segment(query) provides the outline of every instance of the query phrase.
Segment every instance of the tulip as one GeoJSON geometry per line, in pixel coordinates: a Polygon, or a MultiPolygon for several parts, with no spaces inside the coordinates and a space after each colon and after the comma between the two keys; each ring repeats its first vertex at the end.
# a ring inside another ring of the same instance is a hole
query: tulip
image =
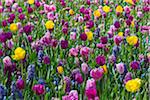
{"type": "Polygon", "coordinates": [[[8,56],[6,56],[3,60],[3,64],[6,66],[12,66],[12,62],[10,57],[8,56]]]}
{"type": "Polygon", "coordinates": [[[96,59],[96,63],[101,66],[103,66],[106,62],[106,60],[104,56],[97,56],[96,59]]]}
{"type": "Polygon", "coordinates": [[[43,85],[39,84],[35,85],[32,87],[32,89],[37,95],[41,95],[44,94],[45,90],[43,85]]]}
{"type": "Polygon", "coordinates": [[[96,80],[98,80],[102,78],[104,72],[103,68],[94,68],[96,69],[92,69],[90,72],[90,76],[96,80]]]}
{"type": "Polygon", "coordinates": [[[18,79],[16,83],[16,87],[20,90],[24,89],[25,85],[24,80],[20,79],[18,79]]]}
{"type": "Polygon", "coordinates": [[[82,63],[81,65],[81,69],[84,74],[88,74],[89,68],[87,64],[86,63],[82,63]]]}
{"type": "Polygon", "coordinates": [[[120,72],[118,73],[123,74],[125,70],[125,67],[123,63],[118,63],[117,65],[116,63],[116,68],[117,72],[120,72]]]}

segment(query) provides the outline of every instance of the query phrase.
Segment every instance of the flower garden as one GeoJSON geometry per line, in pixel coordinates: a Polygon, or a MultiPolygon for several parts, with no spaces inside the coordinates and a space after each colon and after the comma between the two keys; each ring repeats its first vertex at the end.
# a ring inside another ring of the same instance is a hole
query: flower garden
{"type": "Polygon", "coordinates": [[[0,100],[149,100],[150,90],[149,82],[150,64],[150,0],[1,0],[0,3],[0,100]]]}

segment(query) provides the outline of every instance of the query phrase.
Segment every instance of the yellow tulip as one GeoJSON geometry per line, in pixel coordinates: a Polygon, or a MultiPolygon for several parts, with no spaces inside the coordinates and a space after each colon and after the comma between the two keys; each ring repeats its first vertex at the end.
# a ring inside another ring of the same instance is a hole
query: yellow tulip
{"type": "Polygon", "coordinates": [[[63,67],[62,66],[58,66],[57,68],[57,72],[60,74],[64,73],[63,72],[63,67]]]}
{"type": "Polygon", "coordinates": [[[121,7],[119,4],[116,8],[116,12],[122,13],[123,11],[122,5],[121,7]]]}
{"type": "Polygon", "coordinates": [[[134,36],[128,36],[126,39],[127,43],[131,44],[129,45],[133,45],[137,44],[138,40],[138,37],[133,35],[134,36]]]}
{"type": "Polygon", "coordinates": [[[48,20],[50,21],[47,21],[45,25],[47,29],[53,29],[55,25],[52,20],[48,20]]]}
{"type": "Polygon", "coordinates": [[[10,29],[12,32],[16,32],[18,29],[18,28],[17,24],[13,23],[11,24],[10,25],[10,29]]]}
{"type": "Polygon", "coordinates": [[[30,4],[34,4],[34,0],[28,0],[29,5],[30,4]]]}
{"type": "Polygon", "coordinates": [[[23,48],[19,47],[17,47],[14,52],[14,55],[12,55],[13,60],[23,60],[25,57],[26,52],[23,48]]]}
{"type": "Polygon", "coordinates": [[[95,10],[93,14],[94,14],[95,17],[100,17],[101,15],[100,11],[99,10],[95,10]]]}
{"type": "Polygon", "coordinates": [[[105,6],[101,9],[103,9],[103,11],[107,13],[110,12],[110,7],[109,6],[105,6]]]}
{"type": "Polygon", "coordinates": [[[141,86],[141,79],[137,78],[135,79],[130,80],[126,83],[125,87],[128,92],[134,92],[138,91],[141,86]]]}
{"type": "Polygon", "coordinates": [[[90,30],[89,32],[86,32],[87,38],[90,42],[93,38],[93,34],[90,30]]]}

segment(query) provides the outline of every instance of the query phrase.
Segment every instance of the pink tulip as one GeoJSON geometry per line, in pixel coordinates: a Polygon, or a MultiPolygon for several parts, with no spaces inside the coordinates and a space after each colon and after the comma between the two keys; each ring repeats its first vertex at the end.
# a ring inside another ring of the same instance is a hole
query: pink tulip
{"type": "Polygon", "coordinates": [[[76,40],[76,33],[75,32],[71,32],[70,35],[70,39],[72,40],[76,40]]]}
{"type": "Polygon", "coordinates": [[[39,84],[35,85],[32,87],[32,89],[37,95],[41,95],[44,94],[45,90],[43,85],[39,84]]]}
{"type": "Polygon", "coordinates": [[[78,49],[74,48],[72,48],[69,50],[69,54],[72,56],[77,56],[78,54],[78,49]]]}
{"type": "Polygon", "coordinates": [[[102,78],[104,71],[102,68],[95,68],[90,71],[90,76],[96,80],[98,80],[102,78]]]}
{"type": "Polygon", "coordinates": [[[3,60],[4,65],[7,66],[12,66],[12,62],[10,57],[8,56],[6,56],[3,60]]]}

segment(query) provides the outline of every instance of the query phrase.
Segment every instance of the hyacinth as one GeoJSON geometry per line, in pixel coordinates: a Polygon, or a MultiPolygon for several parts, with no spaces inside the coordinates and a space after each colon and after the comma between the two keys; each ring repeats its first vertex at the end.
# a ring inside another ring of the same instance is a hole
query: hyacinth
{"type": "Polygon", "coordinates": [[[135,92],[139,90],[141,86],[141,79],[137,78],[135,79],[130,80],[126,83],[125,87],[128,92],[135,92]]]}
{"type": "Polygon", "coordinates": [[[44,55],[42,50],[39,50],[38,53],[38,63],[41,64],[43,60],[43,57],[44,55]]]}
{"type": "Polygon", "coordinates": [[[27,80],[28,82],[32,80],[35,76],[35,65],[31,64],[32,65],[29,65],[27,69],[27,75],[28,73],[27,77],[27,80]]]}
{"type": "Polygon", "coordinates": [[[65,92],[70,92],[71,84],[71,79],[70,78],[66,76],[66,78],[65,76],[63,80],[64,84],[64,88],[65,92]]]}
{"type": "Polygon", "coordinates": [[[117,100],[118,98],[132,100],[132,99],[147,100],[148,98],[148,74],[150,70],[149,66],[150,60],[150,50],[149,43],[150,23],[148,22],[150,7],[149,9],[150,0],[1,0],[0,3],[0,75],[0,100],[21,100],[30,98],[33,99],[50,100],[48,99],[77,100],[117,100]]]}
{"type": "Polygon", "coordinates": [[[0,100],[4,100],[6,97],[5,98],[6,94],[6,90],[4,86],[0,84],[0,100]]]}

